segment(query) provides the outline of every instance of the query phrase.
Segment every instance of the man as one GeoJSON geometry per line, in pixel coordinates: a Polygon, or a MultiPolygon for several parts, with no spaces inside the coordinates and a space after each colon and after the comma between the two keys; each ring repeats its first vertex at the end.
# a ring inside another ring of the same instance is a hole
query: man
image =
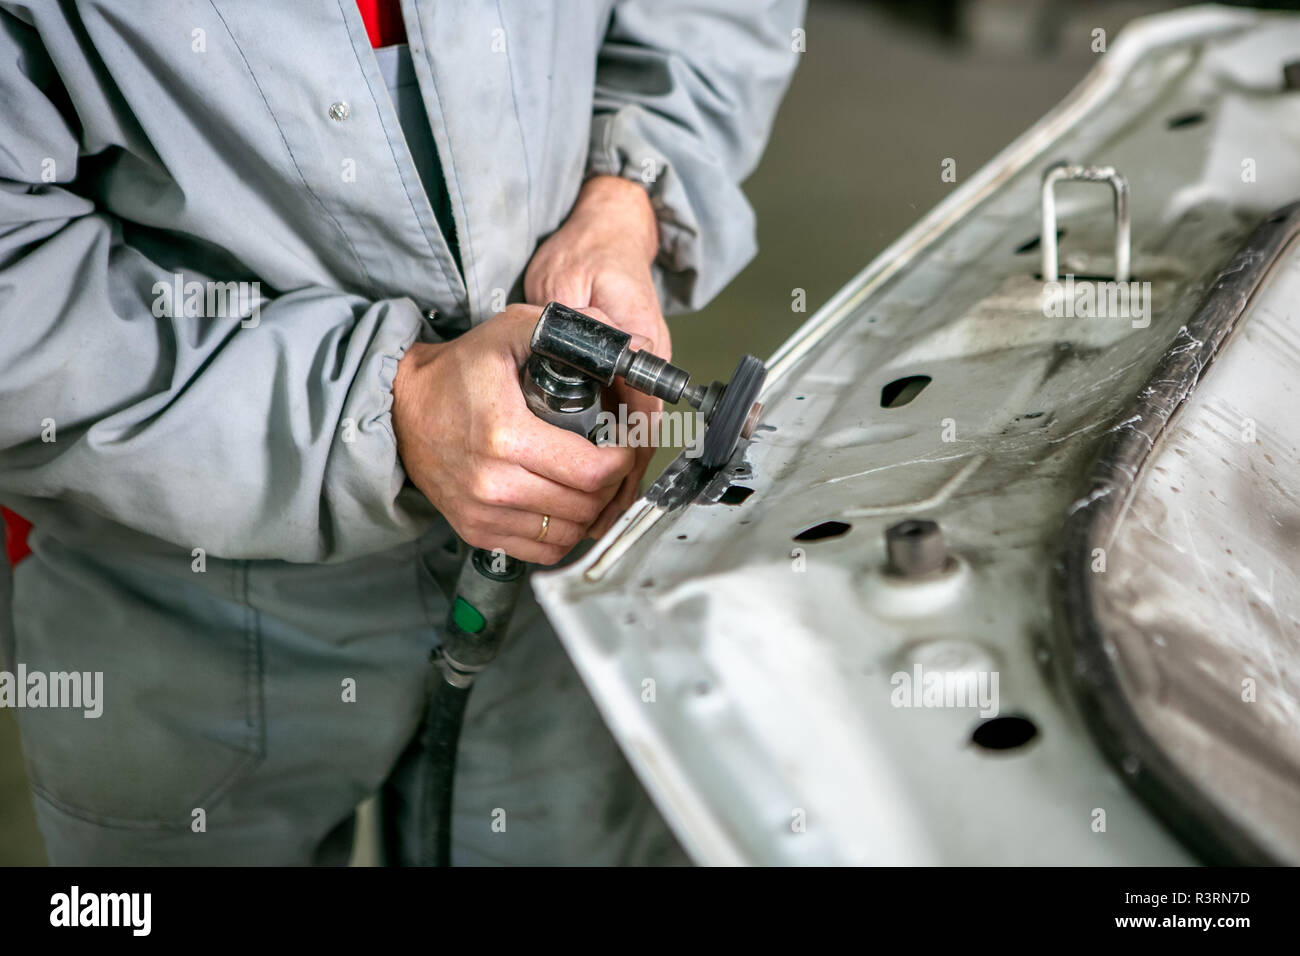
{"type": "MultiPolygon", "coordinates": [[[[337,2],[0,0],[0,102],[6,103],[0,170],[0,501],[33,525],[12,574],[13,658],[30,672],[103,674],[103,716],[40,706],[17,711],[40,825],[53,863],[293,863],[346,861],[357,803],[385,787],[410,808],[424,783],[417,735],[460,539],[540,564],[556,563],[582,538],[602,534],[634,498],[650,451],[595,447],[528,414],[516,378],[540,304],[555,298],[627,329],[658,354],[670,354],[662,310],[704,305],[754,254],[752,215],[737,185],[755,165],[792,67],[800,0],[612,0],[580,3],[490,2],[337,2]]],[[[524,605],[503,654],[475,687],[457,772],[456,862],[616,862],[673,859],[676,852],[534,604],[524,605]]],[[[408,860],[419,836],[408,827],[394,861],[408,860]]],[[[622,394],[632,409],[649,410],[645,397],[622,394]]]]}

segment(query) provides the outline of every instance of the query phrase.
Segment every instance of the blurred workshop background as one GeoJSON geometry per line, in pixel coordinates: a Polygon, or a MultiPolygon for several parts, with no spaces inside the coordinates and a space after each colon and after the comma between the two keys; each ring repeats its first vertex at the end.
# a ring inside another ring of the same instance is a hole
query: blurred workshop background
{"type": "MultiPolygon", "coordinates": [[[[673,319],[674,361],[705,381],[728,378],[740,353],[767,356],[859,270],[956,186],[941,179],[941,161],[952,158],[959,184],[1065,96],[1094,64],[1093,29],[1104,28],[1109,43],[1129,19],[1187,4],[1146,0],[810,0],[805,54],[780,113],[765,158],[745,187],[758,215],[760,255],[703,313],[673,319]],[[806,293],[806,312],[791,310],[796,288],[806,293]]],[[[13,713],[0,709],[0,865],[38,865],[45,860],[28,793],[13,713]]],[[[673,456],[665,449],[658,456],[652,475],[673,456]]]]}

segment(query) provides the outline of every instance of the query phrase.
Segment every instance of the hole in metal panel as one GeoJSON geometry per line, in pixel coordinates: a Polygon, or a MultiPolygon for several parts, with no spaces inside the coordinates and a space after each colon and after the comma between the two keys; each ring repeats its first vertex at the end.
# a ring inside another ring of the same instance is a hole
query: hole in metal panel
{"type": "Polygon", "coordinates": [[[1037,736],[1038,730],[1035,724],[1028,718],[1016,715],[1008,715],[985,720],[976,726],[971,735],[972,742],[984,749],[1001,751],[1019,748],[1027,744],[1037,736]]]}
{"type": "MultiPolygon", "coordinates": [[[[1023,243],[1013,251],[1017,255],[1029,253],[1038,250],[1041,243],[1041,235],[1037,235],[1023,243]]],[[[1063,227],[1056,231],[1058,243],[1066,235],[1066,231],[1063,227]]]]}
{"type": "Polygon", "coordinates": [[[927,375],[914,375],[900,378],[888,383],[882,388],[880,403],[882,408],[897,408],[907,405],[917,397],[932,381],[931,377],[927,375]]]}
{"type": "Polygon", "coordinates": [[[804,529],[795,535],[793,541],[818,541],[841,536],[847,533],[852,527],[849,523],[833,520],[828,520],[804,529]]]}
{"type": "MultiPolygon", "coordinates": [[[[1069,279],[1077,283],[1088,282],[1115,282],[1113,273],[1109,275],[1098,273],[1064,273],[1056,280],[1060,282],[1069,279]]],[[[1137,276],[1131,275],[1127,282],[1132,285],[1144,281],[1137,276]]],[[[1036,269],[1032,276],[1037,281],[1042,281],[1042,273],[1036,269]]]]}
{"type": "Polygon", "coordinates": [[[722,504],[735,506],[743,503],[748,497],[754,493],[754,489],[739,485],[731,485],[723,494],[719,500],[722,504]]]}
{"type": "Polygon", "coordinates": [[[1175,115],[1171,117],[1167,120],[1167,127],[1172,130],[1186,128],[1200,124],[1206,119],[1205,111],[1195,110],[1175,115]]]}

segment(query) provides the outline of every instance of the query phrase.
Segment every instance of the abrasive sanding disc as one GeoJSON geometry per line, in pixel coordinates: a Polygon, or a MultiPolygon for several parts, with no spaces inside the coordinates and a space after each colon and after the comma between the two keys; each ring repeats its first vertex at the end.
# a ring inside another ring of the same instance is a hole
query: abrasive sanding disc
{"type": "Polygon", "coordinates": [[[740,361],[728,385],[718,406],[711,416],[706,431],[701,458],[706,467],[717,468],[726,463],[734,452],[751,409],[760,392],[766,376],[766,367],[759,358],[747,354],[740,361]]]}

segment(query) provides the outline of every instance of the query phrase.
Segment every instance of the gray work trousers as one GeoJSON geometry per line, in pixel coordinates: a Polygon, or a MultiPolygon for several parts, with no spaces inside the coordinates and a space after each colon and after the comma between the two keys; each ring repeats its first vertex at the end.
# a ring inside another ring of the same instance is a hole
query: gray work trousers
{"type": "MultiPolygon", "coordinates": [[[[17,710],[40,828],[54,864],[336,864],[348,861],[358,803],[387,789],[395,806],[416,807],[428,782],[418,735],[432,675],[430,661],[458,565],[451,531],[443,522],[415,544],[333,566],[207,559],[201,571],[170,556],[90,554],[33,531],[34,553],[19,564],[13,575],[14,658],[32,671],[103,672],[103,715],[93,719],[70,707],[17,710]]],[[[476,684],[466,716],[456,783],[453,859],[456,864],[605,864],[686,862],[610,735],[553,632],[526,590],[503,652],[476,684]]],[[[413,825],[403,825],[399,862],[412,860],[420,835],[413,825]]]]}

